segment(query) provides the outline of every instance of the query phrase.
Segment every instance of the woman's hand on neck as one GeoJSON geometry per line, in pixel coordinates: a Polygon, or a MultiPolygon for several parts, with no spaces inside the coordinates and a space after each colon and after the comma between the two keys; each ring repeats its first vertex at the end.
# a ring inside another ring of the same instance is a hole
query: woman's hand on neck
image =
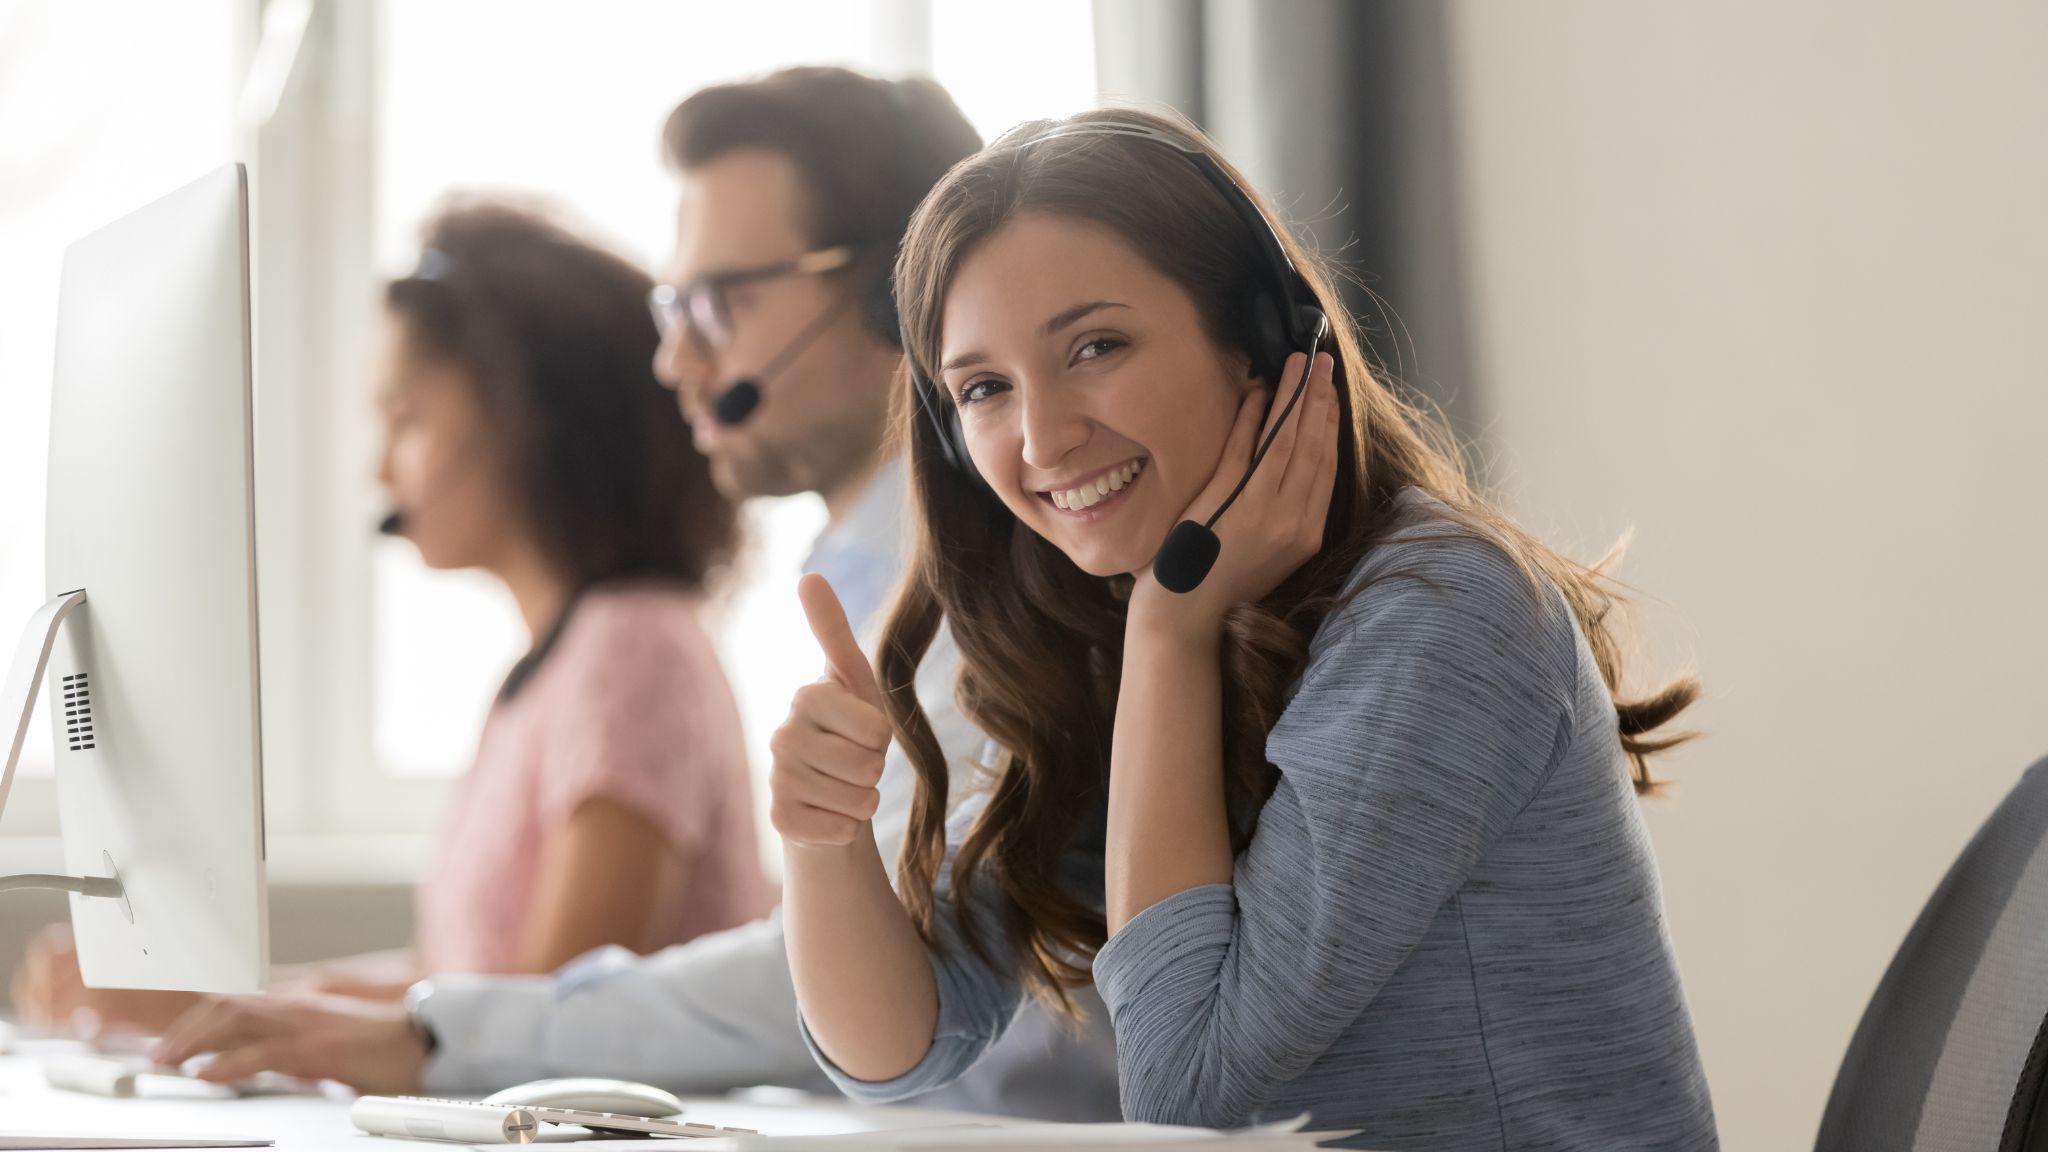
{"type": "Polygon", "coordinates": [[[1260,443],[1270,444],[1266,454],[1215,527],[1223,544],[1213,566],[1199,585],[1184,594],[1166,591],[1148,568],[1136,574],[1127,629],[1166,632],[1189,640],[1208,641],[1221,636],[1225,615],[1237,604],[1259,602],[1321,549],[1336,476],[1340,407],[1336,399],[1331,356],[1319,352],[1312,363],[1297,353],[1287,359],[1283,379],[1291,385],[1305,368],[1311,369],[1295,412],[1282,423],[1288,391],[1269,404],[1264,393],[1254,392],[1244,400],[1213,478],[1184,514],[1185,519],[1205,523],[1244,476],[1260,443]]]}

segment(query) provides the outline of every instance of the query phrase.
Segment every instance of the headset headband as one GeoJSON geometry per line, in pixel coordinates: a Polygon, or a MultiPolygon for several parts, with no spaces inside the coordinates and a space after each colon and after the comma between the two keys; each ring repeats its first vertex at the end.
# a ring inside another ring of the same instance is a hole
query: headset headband
{"type": "Polygon", "coordinates": [[[1166,146],[1188,158],[1221,193],[1252,232],[1275,271],[1276,287],[1283,289],[1290,303],[1301,277],[1272,223],[1257,207],[1247,190],[1225,170],[1210,151],[1148,125],[1126,121],[1092,121],[1062,125],[1020,143],[1019,149],[1058,139],[1091,136],[1116,136],[1146,140],[1166,146]]]}

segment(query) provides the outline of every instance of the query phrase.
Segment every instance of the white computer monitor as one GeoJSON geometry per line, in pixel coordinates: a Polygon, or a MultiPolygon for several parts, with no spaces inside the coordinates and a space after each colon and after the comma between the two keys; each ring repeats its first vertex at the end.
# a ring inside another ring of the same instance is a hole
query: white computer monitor
{"type": "Polygon", "coordinates": [[[46,542],[49,603],[33,620],[15,660],[10,693],[39,669],[53,719],[55,775],[64,856],[70,897],[82,977],[89,986],[235,992],[261,989],[268,966],[256,603],[247,187],[243,167],[229,164],[73,243],[63,260],[52,397],[46,542]]]}

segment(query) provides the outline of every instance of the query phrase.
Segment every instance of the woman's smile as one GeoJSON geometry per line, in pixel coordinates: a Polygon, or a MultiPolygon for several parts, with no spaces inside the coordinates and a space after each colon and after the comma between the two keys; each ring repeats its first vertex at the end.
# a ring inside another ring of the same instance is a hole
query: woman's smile
{"type": "Polygon", "coordinates": [[[1099,519],[1123,504],[1125,492],[1137,482],[1147,462],[1146,457],[1136,457],[1108,467],[1099,469],[1037,491],[1037,496],[1068,517],[1086,521],[1099,519]]]}

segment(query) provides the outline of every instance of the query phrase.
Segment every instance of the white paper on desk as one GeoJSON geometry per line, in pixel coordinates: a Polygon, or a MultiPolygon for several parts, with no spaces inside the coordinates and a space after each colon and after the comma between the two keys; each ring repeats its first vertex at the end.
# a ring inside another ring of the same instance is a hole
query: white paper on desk
{"type": "Polygon", "coordinates": [[[82,1136],[60,1133],[0,1132],[0,1152],[44,1152],[48,1150],[244,1148],[272,1146],[275,1141],[263,1138],[186,1136],[159,1138],[135,1136],[105,1137],[82,1136]]]}
{"type": "Polygon", "coordinates": [[[1169,1152],[1176,1149],[1230,1149],[1234,1152],[1259,1152],[1307,1149],[1349,1133],[1302,1131],[1310,1118],[1305,1114],[1290,1120],[1229,1131],[1187,1127],[1131,1123],[1085,1124],[1046,1123],[953,1125],[804,1137],[746,1136],[730,1138],[733,1152],[932,1152],[941,1149],[1015,1150],[1081,1148],[1143,1148],[1156,1152],[1169,1152]]]}

